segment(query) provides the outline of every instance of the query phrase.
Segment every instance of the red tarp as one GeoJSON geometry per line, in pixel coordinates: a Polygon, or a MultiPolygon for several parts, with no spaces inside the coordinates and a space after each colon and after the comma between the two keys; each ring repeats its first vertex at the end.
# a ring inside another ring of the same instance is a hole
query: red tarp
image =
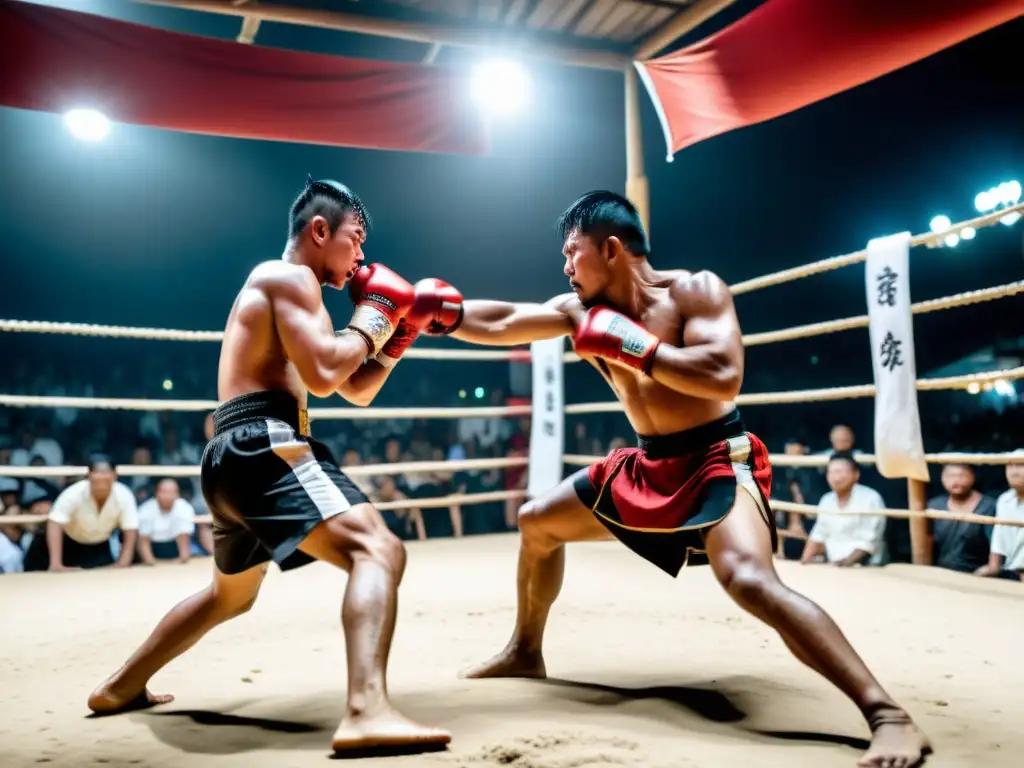
{"type": "Polygon", "coordinates": [[[187,35],[73,11],[10,0],[0,0],[0,105],[59,113],[75,107],[96,108],[115,121],[203,134],[395,150],[476,154],[486,149],[484,125],[468,100],[463,76],[447,68],[337,57],[276,49],[187,35]]]}
{"type": "Polygon", "coordinates": [[[652,97],[659,108],[670,154],[715,135],[783,115],[908,65],[1005,22],[1024,15],[1024,0],[770,0],[740,20],[712,37],[664,57],[637,64],[652,97]]]}

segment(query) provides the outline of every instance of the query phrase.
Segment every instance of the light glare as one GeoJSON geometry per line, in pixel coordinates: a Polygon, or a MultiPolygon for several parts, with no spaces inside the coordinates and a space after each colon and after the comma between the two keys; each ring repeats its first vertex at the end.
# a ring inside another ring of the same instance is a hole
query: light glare
{"type": "Polygon", "coordinates": [[[110,127],[109,121],[106,116],[94,109],[73,109],[64,114],[65,124],[71,134],[80,140],[90,142],[98,142],[106,138],[109,133],[110,127]]]}
{"type": "Polygon", "coordinates": [[[490,60],[478,64],[475,68],[472,79],[472,93],[474,98],[487,112],[498,115],[510,115],[523,109],[529,99],[531,90],[531,79],[529,73],[519,62],[508,60],[490,60]]]}

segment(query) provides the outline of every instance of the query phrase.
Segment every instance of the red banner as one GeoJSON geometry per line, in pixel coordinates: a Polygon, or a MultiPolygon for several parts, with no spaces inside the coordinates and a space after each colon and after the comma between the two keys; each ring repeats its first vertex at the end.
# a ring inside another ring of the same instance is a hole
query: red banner
{"type": "Polygon", "coordinates": [[[734,129],[759,123],[804,107],[908,65],[1024,14],[1024,0],[769,0],[741,20],[708,39],[671,54],[637,65],[660,114],[670,156],[687,146],[734,129]]]}
{"type": "Polygon", "coordinates": [[[74,108],[96,108],[114,121],[203,134],[380,149],[473,154],[486,150],[484,123],[468,97],[465,76],[449,68],[346,58],[261,47],[177,33],[79,12],[11,0],[0,1],[0,105],[59,113],[74,108]]]}

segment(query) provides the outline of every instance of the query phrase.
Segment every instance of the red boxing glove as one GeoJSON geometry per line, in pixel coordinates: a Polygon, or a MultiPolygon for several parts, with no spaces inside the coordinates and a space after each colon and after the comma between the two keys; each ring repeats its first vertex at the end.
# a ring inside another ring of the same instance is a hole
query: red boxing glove
{"type": "Polygon", "coordinates": [[[415,284],[415,300],[412,308],[399,324],[395,332],[375,358],[378,363],[389,368],[394,367],[406,349],[412,345],[421,332],[436,335],[448,334],[456,330],[462,318],[462,295],[448,284],[436,279],[424,279],[415,284]]]}
{"type": "Polygon", "coordinates": [[[359,268],[350,283],[350,296],[356,306],[347,327],[361,334],[369,346],[369,357],[375,356],[394,333],[400,321],[412,308],[415,298],[414,286],[391,270],[379,264],[359,268]]]}
{"type": "Polygon", "coordinates": [[[462,322],[464,310],[463,297],[457,289],[442,280],[430,278],[419,281],[415,286],[416,296],[414,307],[410,314],[420,318],[425,318],[425,322],[420,328],[429,335],[447,335],[456,331],[462,322]]]}
{"type": "Polygon", "coordinates": [[[613,310],[605,307],[596,307],[589,310],[574,335],[574,345],[578,355],[597,357],[620,363],[649,375],[660,339],[636,322],[613,310]]]}

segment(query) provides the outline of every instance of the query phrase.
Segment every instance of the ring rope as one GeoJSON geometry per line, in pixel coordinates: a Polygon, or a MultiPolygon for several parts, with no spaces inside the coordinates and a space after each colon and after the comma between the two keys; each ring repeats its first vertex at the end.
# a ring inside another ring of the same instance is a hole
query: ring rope
{"type": "MultiPolygon", "coordinates": [[[[185,341],[222,341],[224,331],[202,331],[78,323],[0,319],[0,331],[30,333],[46,333],[101,337],[185,341]]],[[[744,281],[729,287],[734,296],[866,261],[867,249],[848,254],[837,256],[744,281]]],[[[996,225],[1004,217],[1010,214],[1024,212],[1024,203],[1018,203],[972,219],[952,224],[947,230],[920,234],[912,237],[911,246],[939,247],[946,236],[957,233],[969,227],[975,230],[996,225]]],[[[493,360],[529,360],[529,350],[453,350],[412,348],[403,355],[408,359],[493,360]]],[[[577,362],[580,358],[570,351],[565,357],[565,362],[577,362]]]]}
{"type": "MultiPolygon", "coordinates": [[[[343,469],[348,476],[395,475],[405,473],[422,473],[444,471],[485,470],[528,466],[528,457],[512,457],[441,461],[400,462],[383,464],[350,466],[343,469]]],[[[117,474],[126,477],[196,477],[200,475],[200,467],[196,465],[117,465],[117,474]]],[[[84,466],[20,466],[0,465],[0,477],[14,477],[37,478],[82,476],[87,474],[88,468],[84,466]]]]}
{"type": "MultiPolygon", "coordinates": [[[[1002,465],[1020,463],[1024,464],[1024,450],[1014,452],[990,453],[945,452],[925,455],[925,459],[928,463],[939,464],[1002,465]]],[[[769,454],[769,460],[773,466],[812,467],[820,467],[827,466],[830,460],[830,455],[811,456],[805,455],[769,454]]],[[[575,466],[585,466],[605,459],[605,456],[594,456],[571,454],[566,454],[563,458],[564,463],[575,466]]],[[[876,464],[876,455],[856,453],[853,457],[859,464],[876,464]]]]}
{"type": "MultiPolygon", "coordinates": [[[[528,466],[529,459],[525,457],[506,458],[408,462],[351,466],[343,468],[346,474],[353,477],[372,476],[387,476],[405,473],[415,473],[501,469],[528,466]]],[[[925,455],[927,463],[942,464],[1003,465],[1014,463],[1024,463],[1024,451],[1001,453],[974,453],[948,452],[925,455]]],[[[0,477],[43,478],[85,476],[89,470],[84,466],[20,466],[0,465],[0,477]]],[[[201,474],[199,465],[117,465],[117,474],[124,477],[197,477],[201,474]]],[[[773,466],[819,467],[828,465],[830,456],[799,456],[783,454],[769,454],[773,466]]],[[[604,460],[606,456],[567,454],[563,456],[563,463],[572,466],[585,466],[604,460]]],[[[855,454],[854,459],[860,464],[874,464],[877,458],[872,454],[855,454]]]]}
{"type": "MultiPolygon", "coordinates": [[[[744,335],[742,339],[745,346],[749,347],[827,334],[858,328],[869,327],[869,315],[815,323],[767,332],[744,335]]],[[[1024,292],[1024,280],[995,287],[966,292],[912,304],[911,311],[914,315],[976,304],[1016,295],[1024,292]]]]}
{"type": "MultiPolygon", "coordinates": [[[[742,294],[866,261],[868,251],[864,249],[853,253],[832,257],[815,262],[740,282],[730,287],[733,296],[742,294]]],[[[969,227],[975,230],[996,225],[1004,217],[1010,214],[1024,212],[1024,203],[1018,203],[972,219],[953,224],[946,230],[939,232],[930,232],[912,236],[911,247],[924,245],[930,248],[939,247],[946,236],[956,234],[969,227]]]]}
{"type": "Polygon", "coordinates": [[[1004,519],[978,515],[931,510],[918,511],[906,509],[893,509],[824,511],[816,506],[776,500],[771,500],[770,505],[774,511],[791,512],[805,516],[816,516],[824,514],[839,516],[882,516],[888,518],[911,519],[921,518],[971,523],[983,525],[1003,525],[1011,527],[1024,527],[1024,520],[1004,519]]]}
{"type": "MultiPolygon", "coordinates": [[[[503,406],[401,408],[397,407],[358,408],[354,407],[330,408],[313,408],[308,411],[309,419],[348,420],[437,418],[494,418],[529,415],[532,409],[531,405],[503,406]]],[[[220,403],[214,400],[184,400],[17,395],[1,394],[0,405],[11,407],[52,407],[113,409],[143,411],[213,411],[220,403]]],[[[875,394],[875,385],[856,385],[852,386],[770,393],[740,394],[735,402],[741,405],[758,405],[812,402],[871,397],[875,394]]],[[[941,378],[919,379],[917,385],[918,390],[947,390],[966,389],[971,385],[1024,378],[1024,365],[1018,368],[941,378]]],[[[571,404],[564,407],[564,414],[571,415],[623,411],[623,406],[618,401],[571,404]]]]}
{"type": "MultiPolygon", "coordinates": [[[[373,503],[378,510],[404,509],[419,509],[458,506],[465,506],[525,497],[527,492],[523,490],[514,490],[464,494],[455,494],[439,497],[416,499],[406,499],[387,502],[373,503]]],[[[12,515],[0,517],[0,525],[14,525],[44,523],[49,518],[45,515],[12,515]]],[[[197,524],[209,524],[214,521],[210,515],[197,515],[193,521],[197,524]]]]}
{"type": "MultiPolygon", "coordinates": [[[[749,394],[741,394],[734,401],[739,405],[761,405],[816,402],[873,397],[877,391],[874,384],[781,392],[749,394]]],[[[918,390],[929,391],[966,389],[973,384],[989,383],[1002,379],[1007,381],[1024,378],[1024,365],[1017,368],[940,378],[919,379],[916,383],[918,390]]],[[[564,409],[565,415],[574,415],[623,411],[623,406],[618,401],[569,404],[564,409]]]]}

